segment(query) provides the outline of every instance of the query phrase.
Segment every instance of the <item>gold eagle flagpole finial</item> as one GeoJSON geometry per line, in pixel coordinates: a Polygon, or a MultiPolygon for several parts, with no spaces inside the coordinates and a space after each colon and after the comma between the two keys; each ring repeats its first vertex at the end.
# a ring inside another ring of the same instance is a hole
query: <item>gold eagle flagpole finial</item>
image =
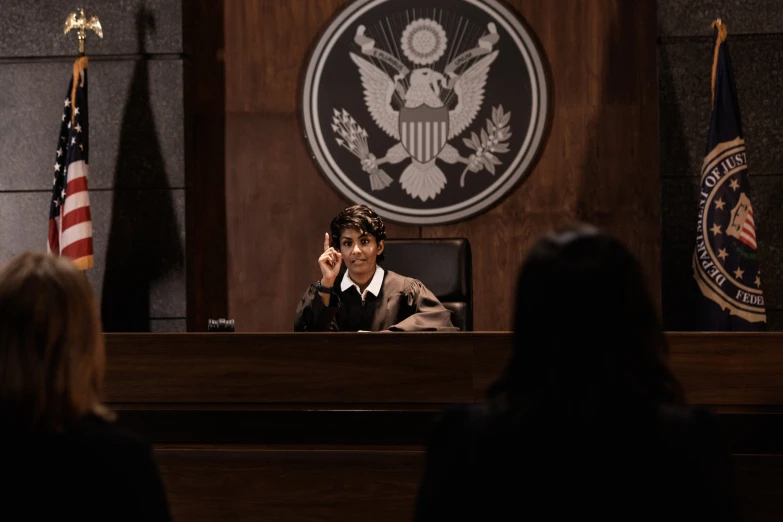
{"type": "Polygon", "coordinates": [[[78,17],[76,12],[70,13],[66,19],[64,26],[64,35],[73,29],[77,29],[77,35],[79,43],[79,53],[82,57],[85,53],[86,30],[93,30],[101,39],[103,35],[102,27],[98,18],[94,14],[86,19],[83,7],[77,9],[78,17]]]}

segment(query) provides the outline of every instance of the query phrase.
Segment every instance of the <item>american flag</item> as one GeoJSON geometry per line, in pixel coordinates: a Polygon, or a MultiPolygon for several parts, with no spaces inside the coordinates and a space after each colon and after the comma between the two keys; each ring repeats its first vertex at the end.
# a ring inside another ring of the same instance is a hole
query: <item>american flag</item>
{"type": "MultiPolygon", "coordinates": [[[[741,226],[738,239],[754,250],[758,249],[757,248],[755,226],[755,221],[754,223],[752,206],[749,199],[741,197],[740,204],[740,210],[744,209],[745,211],[744,219],[741,219],[741,226]],[[742,199],[747,199],[743,208],[742,204],[742,199]]],[[[726,230],[730,234],[730,228],[726,230]]]]}
{"type": "Polygon", "coordinates": [[[48,239],[48,251],[54,254],[69,257],[83,270],[94,267],[91,215],[87,180],[88,166],[88,118],[87,95],[87,57],[81,57],[74,62],[72,81],[69,85],[65,100],[61,126],[57,145],[50,212],[48,239]]]}

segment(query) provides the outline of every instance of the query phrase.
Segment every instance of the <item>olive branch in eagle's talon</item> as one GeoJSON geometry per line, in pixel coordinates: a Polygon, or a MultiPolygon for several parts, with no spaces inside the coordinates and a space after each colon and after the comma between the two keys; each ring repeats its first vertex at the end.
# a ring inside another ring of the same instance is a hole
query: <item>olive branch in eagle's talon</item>
{"type": "Polygon", "coordinates": [[[482,128],[479,135],[471,131],[471,138],[462,138],[465,145],[475,152],[470,155],[460,178],[460,186],[464,187],[465,177],[468,171],[475,172],[485,169],[493,175],[495,174],[495,166],[503,164],[496,155],[510,151],[507,142],[511,135],[509,124],[511,113],[504,113],[502,105],[492,109],[492,118],[487,120],[486,129],[482,128]]]}
{"type": "Polygon", "coordinates": [[[376,157],[370,153],[367,141],[368,134],[344,108],[341,112],[334,108],[332,128],[335,133],[338,144],[351,152],[361,161],[362,169],[369,174],[372,191],[380,190],[389,186],[393,181],[384,170],[378,168],[378,162],[376,157]]]}

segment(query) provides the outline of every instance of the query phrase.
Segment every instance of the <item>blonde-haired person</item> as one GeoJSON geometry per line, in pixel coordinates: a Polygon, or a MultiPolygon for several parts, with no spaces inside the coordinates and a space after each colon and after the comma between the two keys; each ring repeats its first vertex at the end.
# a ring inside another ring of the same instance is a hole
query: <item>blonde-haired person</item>
{"type": "Polygon", "coordinates": [[[79,520],[133,520],[156,521],[171,520],[168,505],[151,446],[113,424],[114,416],[100,401],[105,362],[105,350],[95,298],[83,273],[69,260],[41,253],[25,253],[11,260],[0,273],[0,432],[2,472],[6,478],[0,497],[4,510],[23,514],[23,520],[44,520],[74,516],[79,520]]]}

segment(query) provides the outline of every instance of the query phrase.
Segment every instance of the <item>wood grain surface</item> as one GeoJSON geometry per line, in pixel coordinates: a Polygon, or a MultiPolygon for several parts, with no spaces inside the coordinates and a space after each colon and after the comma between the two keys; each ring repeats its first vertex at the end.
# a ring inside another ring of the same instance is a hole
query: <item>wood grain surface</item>
{"type": "MultiPolygon", "coordinates": [[[[481,401],[487,384],[497,377],[510,353],[512,338],[510,332],[477,332],[473,333],[329,334],[107,334],[107,397],[118,414],[118,423],[153,442],[176,521],[256,520],[409,520],[421,471],[423,452],[437,414],[449,404],[481,401]]],[[[717,413],[718,424],[734,456],[740,505],[746,522],[778,521],[783,517],[783,393],[777,377],[783,374],[783,334],[713,334],[669,333],[672,367],[686,389],[691,402],[707,406],[717,413]]]]}
{"type": "MultiPolygon", "coordinates": [[[[435,227],[389,226],[389,237],[467,237],[473,246],[475,330],[508,331],[516,272],[532,241],[551,228],[575,221],[590,221],[606,227],[626,243],[642,261],[657,300],[660,293],[660,237],[656,41],[656,3],[627,0],[525,2],[513,0],[507,4],[519,11],[538,38],[550,64],[554,112],[547,144],[529,178],[490,211],[460,223],[435,227]]],[[[348,203],[320,176],[305,147],[297,112],[300,74],[313,41],[332,15],[346,3],[342,0],[240,1],[223,0],[225,45],[226,250],[228,315],[236,321],[237,332],[292,331],[295,307],[307,285],[321,276],[315,263],[322,244],[320,239],[332,218],[348,203]]]]}
{"type": "MultiPolygon", "coordinates": [[[[470,333],[412,333],[364,334],[358,333],[310,334],[107,334],[107,357],[106,394],[111,403],[175,403],[384,403],[441,404],[480,401],[487,387],[502,371],[511,349],[511,333],[474,332],[470,333]]],[[[712,334],[673,333],[668,335],[672,370],[684,385],[689,402],[696,404],[715,405],[783,406],[783,334],[771,333],[742,334],[738,333],[712,334]]]]}

